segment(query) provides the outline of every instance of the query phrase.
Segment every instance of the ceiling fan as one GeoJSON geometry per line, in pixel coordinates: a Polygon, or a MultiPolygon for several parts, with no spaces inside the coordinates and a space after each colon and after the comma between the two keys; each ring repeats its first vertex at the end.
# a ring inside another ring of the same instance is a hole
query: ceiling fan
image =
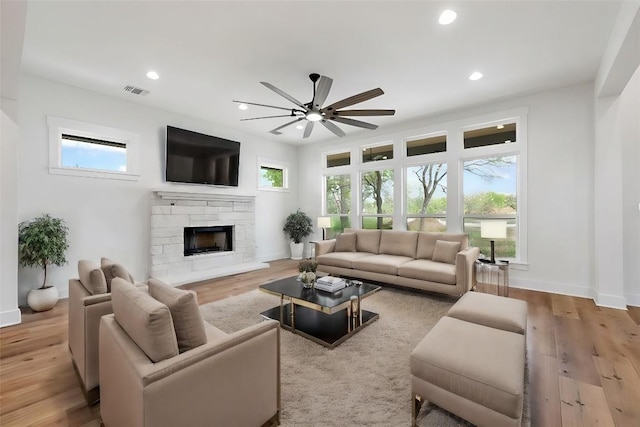
{"type": "Polygon", "coordinates": [[[272,108],[289,111],[289,114],[240,119],[242,121],[286,117],[295,117],[295,119],[270,131],[270,133],[277,135],[281,134],[280,130],[296,123],[306,120],[303,138],[307,138],[311,135],[315,122],[319,122],[338,137],[346,135],[334,122],[340,123],[367,129],[377,129],[377,125],[349,118],[355,116],[381,116],[394,115],[396,110],[384,109],[365,109],[341,110],[343,108],[366,101],[384,94],[383,90],[379,88],[373,89],[341,100],[325,107],[323,105],[329,93],[333,80],[328,77],[313,73],[308,76],[313,84],[313,97],[311,101],[304,104],[268,82],[260,82],[266,87],[293,103],[298,108],[291,108],[234,100],[235,103],[272,108]]]}

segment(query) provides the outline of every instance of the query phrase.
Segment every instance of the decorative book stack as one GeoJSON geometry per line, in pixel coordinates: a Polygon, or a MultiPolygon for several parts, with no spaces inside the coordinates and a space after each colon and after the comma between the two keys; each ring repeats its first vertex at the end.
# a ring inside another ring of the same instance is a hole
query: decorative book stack
{"type": "Polygon", "coordinates": [[[315,284],[315,288],[321,290],[331,292],[335,292],[342,289],[346,287],[346,283],[344,279],[336,277],[330,276],[325,276],[317,279],[315,284]]]}

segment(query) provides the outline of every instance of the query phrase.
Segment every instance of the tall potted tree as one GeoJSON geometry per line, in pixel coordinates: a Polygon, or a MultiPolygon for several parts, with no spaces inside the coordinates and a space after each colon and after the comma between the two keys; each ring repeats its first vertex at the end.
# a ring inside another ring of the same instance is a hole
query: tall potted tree
{"type": "Polygon", "coordinates": [[[56,287],[47,285],[47,267],[51,265],[62,266],[67,262],[65,252],[69,245],[67,240],[68,228],[64,220],[52,217],[46,213],[37,218],[19,224],[19,262],[22,267],[41,267],[44,271],[44,279],[40,288],[33,289],[28,293],[27,302],[34,311],[45,311],[54,307],[58,300],[58,292],[56,287]]]}
{"type": "Polygon", "coordinates": [[[313,232],[312,219],[299,209],[296,212],[291,214],[286,218],[283,230],[289,236],[292,241],[290,244],[291,254],[291,259],[302,259],[302,255],[304,249],[304,245],[301,240],[309,235],[313,232]]]}

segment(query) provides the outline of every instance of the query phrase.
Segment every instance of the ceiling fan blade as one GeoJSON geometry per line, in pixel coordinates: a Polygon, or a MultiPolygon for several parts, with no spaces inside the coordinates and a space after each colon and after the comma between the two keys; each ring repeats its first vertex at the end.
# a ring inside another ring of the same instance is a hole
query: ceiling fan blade
{"type": "Polygon", "coordinates": [[[285,117],[289,117],[293,116],[290,114],[286,114],[288,115],[282,115],[264,116],[260,117],[248,118],[240,119],[240,121],[247,121],[261,119],[276,118],[285,117]]]}
{"type": "Polygon", "coordinates": [[[331,88],[332,83],[332,79],[325,76],[320,76],[313,101],[313,107],[320,108],[325,101],[331,88]]]}
{"type": "Polygon", "coordinates": [[[322,120],[321,123],[329,130],[336,135],[336,136],[341,137],[345,136],[345,133],[338,127],[333,123],[327,120],[322,120]]]}
{"type": "Polygon", "coordinates": [[[282,133],[278,131],[280,130],[302,120],[304,120],[304,117],[302,117],[297,119],[280,126],[270,131],[269,132],[276,135],[280,135],[282,133]]]}
{"type": "Polygon", "coordinates": [[[269,105],[265,104],[255,103],[243,101],[234,100],[231,102],[237,103],[251,105],[265,107],[279,109],[287,111],[291,111],[291,108],[287,108],[283,107],[269,105]]]}
{"type": "Polygon", "coordinates": [[[336,110],[359,103],[363,102],[376,97],[384,94],[383,90],[379,88],[376,88],[344,99],[322,109],[330,112],[336,110]]]}
{"type": "Polygon", "coordinates": [[[340,116],[379,116],[394,115],[396,110],[382,109],[364,109],[362,110],[346,110],[334,111],[330,114],[340,116]]]}
{"type": "Polygon", "coordinates": [[[339,117],[333,117],[330,119],[344,124],[345,124],[362,128],[370,129],[373,130],[378,128],[378,125],[376,125],[369,123],[357,120],[347,118],[339,117]]]}
{"type": "Polygon", "coordinates": [[[281,96],[285,98],[299,107],[306,111],[307,109],[302,103],[286,93],[271,84],[267,82],[261,82],[261,84],[275,92],[281,96]]]}
{"type": "Polygon", "coordinates": [[[310,121],[307,122],[304,132],[303,137],[304,138],[308,138],[310,135],[314,126],[314,122],[310,121]]]}

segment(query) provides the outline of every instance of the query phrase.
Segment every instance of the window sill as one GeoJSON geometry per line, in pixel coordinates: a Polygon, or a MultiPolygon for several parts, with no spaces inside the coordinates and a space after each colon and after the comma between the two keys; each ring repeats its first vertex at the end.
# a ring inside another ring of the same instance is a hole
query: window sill
{"type": "Polygon", "coordinates": [[[49,167],[49,173],[55,175],[62,175],[84,177],[89,178],[108,179],[117,180],[138,181],[141,175],[119,172],[101,171],[97,170],[55,167],[49,167]]]}
{"type": "Polygon", "coordinates": [[[277,192],[290,192],[290,189],[288,188],[270,187],[258,187],[258,190],[262,191],[277,192]]]}

